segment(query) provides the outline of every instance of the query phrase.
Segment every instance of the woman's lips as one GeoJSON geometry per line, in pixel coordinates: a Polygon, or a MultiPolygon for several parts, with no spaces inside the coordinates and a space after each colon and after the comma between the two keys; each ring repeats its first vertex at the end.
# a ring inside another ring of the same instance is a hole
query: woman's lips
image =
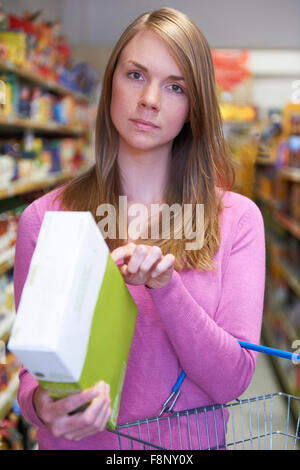
{"type": "Polygon", "coordinates": [[[150,122],[141,120],[137,120],[131,119],[131,120],[135,125],[138,128],[144,130],[148,130],[157,129],[158,127],[150,122]]]}

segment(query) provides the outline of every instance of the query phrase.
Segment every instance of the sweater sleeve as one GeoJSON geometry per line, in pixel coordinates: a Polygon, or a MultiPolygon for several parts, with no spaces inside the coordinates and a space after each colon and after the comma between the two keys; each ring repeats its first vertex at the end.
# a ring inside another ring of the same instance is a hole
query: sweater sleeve
{"type": "Polygon", "coordinates": [[[160,289],[147,289],[160,314],[171,342],[177,354],[182,367],[188,378],[207,393],[214,403],[226,403],[240,396],[248,386],[255,369],[257,353],[241,348],[237,340],[242,340],[258,344],[260,337],[264,297],[265,277],[265,243],[263,219],[257,206],[252,201],[239,221],[223,277],[222,282],[222,291],[218,306],[213,318],[206,313],[202,306],[198,304],[184,285],[178,272],[174,271],[170,284],[160,289]]]}
{"type": "MultiPolygon", "coordinates": [[[[16,244],[14,268],[14,289],[15,307],[17,312],[22,292],[28,273],[32,256],[34,251],[41,223],[38,216],[35,205],[31,204],[24,211],[19,221],[16,244]]],[[[19,377],[19,385],[17,398],[20,409],[24,417],[27,421],[35,426],[40,427],[43,425],[36,412],[33,403],[33,395],[38,385],[38,381],[23,367],[20,372],[19,377]]]]}

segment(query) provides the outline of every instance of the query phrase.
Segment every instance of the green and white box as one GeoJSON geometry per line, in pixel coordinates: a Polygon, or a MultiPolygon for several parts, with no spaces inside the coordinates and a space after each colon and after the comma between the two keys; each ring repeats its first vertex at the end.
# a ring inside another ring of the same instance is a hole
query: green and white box
{"type": "Polygon", "coordinates": [[[45,214],[22,294],[8,347],[55,400],[93,386],[101,379],[110,385],[110,390],[112,414],[107,426],[110,430],[115,428],[119,410],[120,400],[138,309],[110,253],[107,245],[95,221],[90,212],[49,211],[45,214]]]}

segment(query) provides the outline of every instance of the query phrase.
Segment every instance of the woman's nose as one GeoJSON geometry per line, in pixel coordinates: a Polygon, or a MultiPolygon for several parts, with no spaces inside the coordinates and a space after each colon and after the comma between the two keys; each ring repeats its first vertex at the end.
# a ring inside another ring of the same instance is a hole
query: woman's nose
{"type": "Polygon", "coordinates": [[[149,84],[143,88],[139,102],[139,106],[143,107],[144,108],[153,109],[157,111],[160,109],[160,93],[159,88],[157,85],[153,84],[149,84]]]}

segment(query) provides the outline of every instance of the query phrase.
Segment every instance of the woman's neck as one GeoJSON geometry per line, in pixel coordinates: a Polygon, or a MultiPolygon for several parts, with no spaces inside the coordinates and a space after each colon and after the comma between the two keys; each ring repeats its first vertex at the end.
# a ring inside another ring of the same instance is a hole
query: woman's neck
{"type": "Polygon", "coordinates": [[[154,203],[160,203],[164,201],[165,191],[167,186],[170,169],[171,154],[164,152],[160,151],[142,152],[134,152],[119,151],[118,158],[118,164],[123,192],[127,197],[129,203],[143,203],[147,205],[154,203]]]}

